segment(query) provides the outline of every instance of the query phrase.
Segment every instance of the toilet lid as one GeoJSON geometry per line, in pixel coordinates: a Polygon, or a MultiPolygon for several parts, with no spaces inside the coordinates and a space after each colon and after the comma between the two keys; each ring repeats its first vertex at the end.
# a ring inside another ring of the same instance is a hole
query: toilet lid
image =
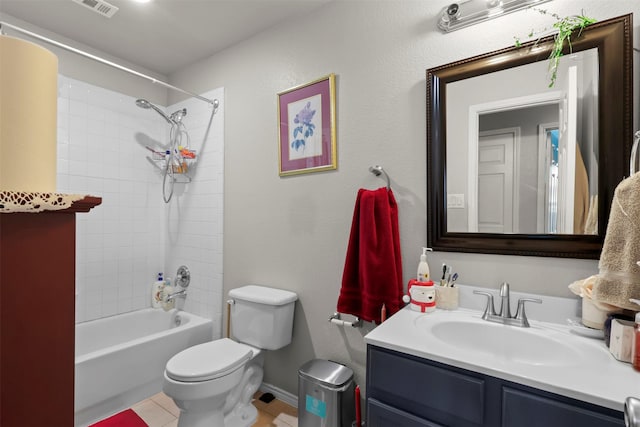
{"type": "Polygon", "coordinates": [[[251,347],[239,343],[227,338],[205,343],[191,347],[173,356],[167,363],[165,370],[168,377],[177,381],[183,381],[192,382],[212,380],[229,374],[244,365],[247,361],[251,359],[253,352],[251,347]]]}

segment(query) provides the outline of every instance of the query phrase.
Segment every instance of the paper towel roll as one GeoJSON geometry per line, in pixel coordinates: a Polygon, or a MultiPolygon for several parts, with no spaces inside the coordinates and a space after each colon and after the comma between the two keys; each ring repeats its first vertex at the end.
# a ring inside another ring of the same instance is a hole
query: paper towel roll
{"type": "Polygon", "coordinates": [[[58,59],[53,53],[36,44],[8,36],[0,35],[0,112],[0,191],[56,192],[57,155],[57,93],[58,59]]]}

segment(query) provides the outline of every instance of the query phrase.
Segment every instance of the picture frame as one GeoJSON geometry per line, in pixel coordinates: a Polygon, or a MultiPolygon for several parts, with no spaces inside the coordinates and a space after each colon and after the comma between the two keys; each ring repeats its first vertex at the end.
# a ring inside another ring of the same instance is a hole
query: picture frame
{"type": "Polygon", "coordinates": [[[335,93],[335,75],[333,73],[308,83],[286,90],[277,94],[278,99],[279,171],[280,176],[285,176],[324,171],[337,169],[335,93]]]}

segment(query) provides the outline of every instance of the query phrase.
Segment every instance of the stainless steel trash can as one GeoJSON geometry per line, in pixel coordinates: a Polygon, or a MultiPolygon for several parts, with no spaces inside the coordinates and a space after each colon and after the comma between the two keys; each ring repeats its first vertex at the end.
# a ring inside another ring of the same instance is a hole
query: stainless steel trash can
{"type": "Polygon", "coordinates": [[[298,382],[298,427],[350,427],[355,419],[355,405],[353,371],[344,365],[331,361],[319,359],[313,359],[300,366],[298,382]]]}

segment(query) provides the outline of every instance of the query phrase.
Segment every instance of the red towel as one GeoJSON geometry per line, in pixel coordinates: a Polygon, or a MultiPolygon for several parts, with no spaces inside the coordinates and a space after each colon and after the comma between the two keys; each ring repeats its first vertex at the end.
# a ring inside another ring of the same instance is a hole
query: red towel
{"type": "Polygon", "coordinates": [[[338,312],[357,316],[366,321],[381,322],[381,306],[385,304],[389,317],[402,307],[402,296],[403,290],[402,267],[398,222],[398,213],[397,204],[391,190],[384,187],[374,191],[361,189],[358,191],[343,274],[342,285],[337,306],[338,312]]]}

